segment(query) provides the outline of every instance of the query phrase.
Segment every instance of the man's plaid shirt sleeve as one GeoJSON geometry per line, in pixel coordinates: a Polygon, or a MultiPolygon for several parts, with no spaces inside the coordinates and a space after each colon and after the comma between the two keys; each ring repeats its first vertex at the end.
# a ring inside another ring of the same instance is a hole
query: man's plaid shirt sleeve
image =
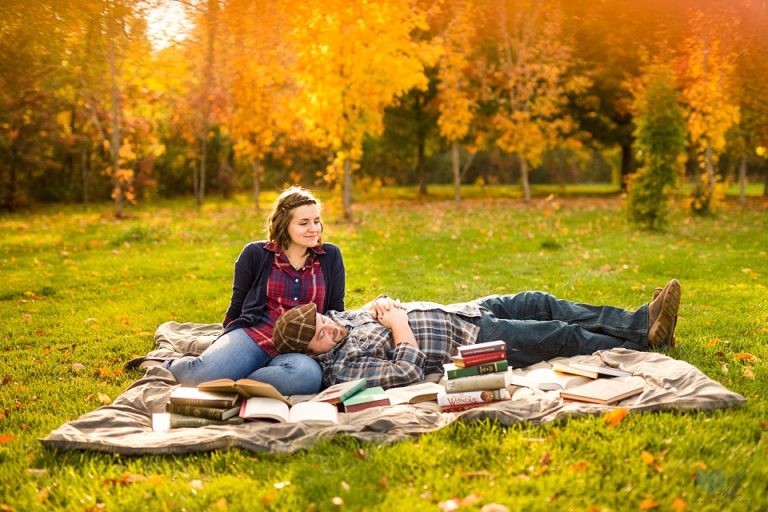
{"type": "Polygon", "coordinates": [[[405,343],[401,343],[395,347],[391,360],[376,357],[366,356],[359,350],[349,350],[342,358],[336,359],[330,377],[337,382],[351,381],[357,379],[366,379],[368,387],[379,386],[386,388],[403,386],[424,380],[423,367],[425,355],[417,347],[405,343]]]}

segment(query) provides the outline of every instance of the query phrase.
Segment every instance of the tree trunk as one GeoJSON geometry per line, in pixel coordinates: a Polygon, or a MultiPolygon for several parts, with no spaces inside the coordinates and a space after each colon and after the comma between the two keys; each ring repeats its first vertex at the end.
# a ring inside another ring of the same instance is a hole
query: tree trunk
{"type": "Polygon", "coordinates": [[[259,160],[254,158],[252,161],[253,190],[254,203],[256,210],[260,209],[259,199],[260,191],[260,169],[261,165],[259,160]]]}
{"type": "Polygon", "coordinates": [[[352,183],[352,163],[350,158],[346,158],[344,161],[343,172],[344,173],[343,178],[342,194],[343,204],[343,215],[346,220],[350,220],[352,217],[351,205],[352,201],[351,195],[352,183]]]}
{"type": "Polygon", "coordinates": [[[113,170],[113,179],[114,187],[113,196],[115,203],[115,216],[120,219],[123,215],[124,195],[124,184],[120,174],[119,154],[121,145],[121,112],[120,101],[121,103],[120,91],[117,82],[117,75],[115,39],[113,36],[110,40],[109,52],[109,65],[111,85],[111,120],[112,130],[110,147],[111,151],[113,170]]]}
{"type": "Polygon", "coordinates": [[[715,179],[715,172],[713,160],[713,153],[712,146],[709,140],[705,152],[705,164],[707,179],[706,196],[710,202],[713,197],[714,195],[715,179]]]}
{"type": "Polygon", "coordinates": [[[207,152],[208,145],[207,142],[207,127],[205,131],[206,131],[201,138],[201,159],[199,165],[199,170],[197,174],[198,181],[196,184],[196,203],[198,206],[202,205],[205,195],[205,185],[207,162],[208,157],[207,152]]]}
{"type": "Polygon", "coordinates": [[[626,191],[627,187],[627,177],[635,170],[632,144],[631,140],[628,140],[621,143],[621,167],[620,186],[622,191],[626,191]]]}
{"type": "Polygon", "coordinates": [[[458,140],[453,140],[451,146],[452,167],[454,180],[455,202],[457,206],[461,204],[461,173],[459,144],[458,140]]]}
{"type": "Polygon", "coordinates": [[[81,167],[82,189],[83,204],[89,204],[90,173],[91,168],[90,155],[90,148],[88,144],[84,143],[81,149],[81,167]]]}
{"type": "Polygon", "coordinates": [[[739,200],[741,205],[746,205],[746,189],[747,179],[746,172],[747,168],[746,161],[746,155],[743,153],[739,165],[739,200]]]}
{"type": "Polygon", "coordinates": [[[529,179],[529,167],[528,163],[526,159],[521,157],[520,159],[521,167],[521,181],[523,188],[524,195],[524,199],[526,203],[531,203],[531,193],[529,179]]]}
{"type": "Polygon", "coordinates": [[[416,165],[419,178],[419,196],[423,197],[427,195],[427,180],[424,154],[425,156],[425,138],[421,132],[421,128],[419,131],[419,137],[417,151],[417,161],[416,165]]]}

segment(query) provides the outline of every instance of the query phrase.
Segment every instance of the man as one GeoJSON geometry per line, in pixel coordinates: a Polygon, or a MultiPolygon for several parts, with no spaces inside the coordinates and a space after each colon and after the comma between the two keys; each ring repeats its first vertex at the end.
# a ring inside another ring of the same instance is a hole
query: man
{"type": "Polygon", "coordinates": [[[294,308],[278,317],[273,334],[278,352],[300,352],[314,355],[322,367],[324,386],[363,378],[371,386],[396,387],[421,381],[426,373],[441,372],[451,356],[457,354],[459,346],[501,339],[506,343],[507,359],[512,367],[525,366],[555,357],[589,354],[599,350],[621,347],[642,351],[674,344],[674,334],[681,295],[680,283],[673,278],[663,289],[656,289],[652,303],[642,306],[634,312],[610,306],[596,306],[565,301],[543,292],[524,292],[512,295],[490,296],[466,303],[445,306],[430,302],[397,303],[383,296],[360,309],[341,312],[329,311],[327,315],[319,315],[313,303],[294,308]],[[370,308],[375,303],[380,313],[373,313],[370,308]]]}

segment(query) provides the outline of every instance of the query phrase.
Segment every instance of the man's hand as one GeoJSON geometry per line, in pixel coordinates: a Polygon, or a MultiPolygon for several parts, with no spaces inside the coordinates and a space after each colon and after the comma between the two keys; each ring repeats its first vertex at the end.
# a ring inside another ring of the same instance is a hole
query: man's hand
{"type": "Polygon", "coordinates": [[[415,339],[413,332],[408,322],[408,315],[404,308],[392,307],[378,317],[379,322],[384,326],[392,330],[393,339],[396,346],[405,342],[418,348],[418,344],[415,339]]]}
{"type": "Polygon", "coordinates": [[[393,309],[400,309],[405,312],[405,306],[398,301],[400,300],[394,300],[389,297],[379,297],[368,305],[373,318],[381,320],[381,318],[384,314],[393,309]]]}

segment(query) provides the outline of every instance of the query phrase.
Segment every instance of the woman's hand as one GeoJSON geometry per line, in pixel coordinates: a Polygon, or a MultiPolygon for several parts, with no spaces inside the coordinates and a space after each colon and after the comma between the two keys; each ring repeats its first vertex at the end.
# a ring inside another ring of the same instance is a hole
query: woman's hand
{"type": "Polygon", "coordinates": [[[389,297],[378,297],[370,306],[371,314],[374,319],[381,320],[382,316],[393,309],[399,309],[405,312],[405,306],[398,300],[394,300],[389,297]]]}

